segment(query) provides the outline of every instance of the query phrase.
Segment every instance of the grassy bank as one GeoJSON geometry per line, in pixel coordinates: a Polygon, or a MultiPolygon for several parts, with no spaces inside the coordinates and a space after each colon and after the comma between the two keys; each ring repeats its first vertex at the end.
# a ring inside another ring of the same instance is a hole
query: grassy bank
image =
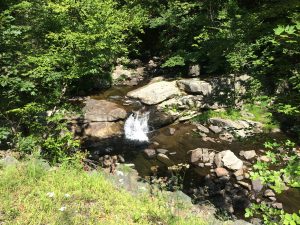
{"type": "Polygon", "coordinates": [[[148,194],[139,195],[135,196],[115,186],[100,172],[87,172],[79,168],[67,166],[63,166],[55,168],[48,168],[43,165],[40,160],[31,159],[27,161],[13,166],[5,167],[0,169],[0,224],[82,224],[190,224],[208,224],[199,218],[191,215],[181,216],[172,214],[171,208],[163,198],[152,197],[148,194]]]}

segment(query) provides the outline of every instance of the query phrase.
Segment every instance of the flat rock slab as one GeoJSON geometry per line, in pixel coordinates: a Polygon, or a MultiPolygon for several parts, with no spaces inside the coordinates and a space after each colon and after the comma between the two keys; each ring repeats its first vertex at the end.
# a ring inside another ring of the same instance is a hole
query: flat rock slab
{"type": "Polygon", "coordinates": [[[116,121],[121,119],[125,119],[127,115],[127,112],[122,107],[115,103],[104,100],[101,100],[89,99],[86,101],[86,105],[84,109],[85,113],[85,119],[91,122],[109,122],[116,121]]]}
{"type": "Polygon", "coordinates": [[[176,84],[176,81],[169,82],[167,81],[161,81],[159,82],[151,83],[147,85],[127,93],[127,96],[130,97],[138,99],[144,103],[148,105],[154,105],[162,102],[174,96],[179,95],[181,94],[179,89],[176,84]]]}

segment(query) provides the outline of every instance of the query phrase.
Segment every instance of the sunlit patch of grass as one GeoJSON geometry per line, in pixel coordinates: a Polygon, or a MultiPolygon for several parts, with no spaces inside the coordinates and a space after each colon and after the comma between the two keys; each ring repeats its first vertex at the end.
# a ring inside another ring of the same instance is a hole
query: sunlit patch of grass
{"type": "Polygon", "coordinates": [[[115,186],[100,172],[89,173],[77,168],[63,166],[55,169],[46,170],[37,160],[31,160],[20,164],[0,169],[0,223],[11,224],[94,224],[204,224],[208,224],[201,219],[188,213],[187,216],[181,217],[172,213],[168,204],[163,198],[157,197],[152,197],[148,194],[138,195],[134,196],[122,189],[115,186]]]}

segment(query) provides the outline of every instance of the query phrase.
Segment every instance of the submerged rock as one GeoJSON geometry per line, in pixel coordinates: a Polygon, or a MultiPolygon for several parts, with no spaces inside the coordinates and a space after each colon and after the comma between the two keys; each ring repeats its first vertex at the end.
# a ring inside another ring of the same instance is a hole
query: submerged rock
{"type": "Polygon", "coordinates": [[[85,113],[84,117],[86,121],[93,122],[109,122],[116,121],[121,119],[125,119],[127,115],[127,112],[120,106],[115,103],[104,100],[101,100],[89,99],[86,101],[86,105],[84,108],[85,113]]]}
{"type": "Polygon", "coordinates": [[[147,85],[132,91],[128,92],[127,95],[129,97],[136,98],[140,100],[144,103],[148,105],[154,105],[162,102],[174,96],[179,95],[180,95],[180,91],[177,86],[175,81],[170,82],[166,81],[161,81],[159,82],[151,83],[147,85]]]}
{"type": "Polygon", "coordinates": [[[117,122],[93,122],[88,124],[87,125],[84,130],[84,135],[92,139],[103,139],[108,138],[113,136],[117,136],[123,134],[123,125],[117,122]]]}

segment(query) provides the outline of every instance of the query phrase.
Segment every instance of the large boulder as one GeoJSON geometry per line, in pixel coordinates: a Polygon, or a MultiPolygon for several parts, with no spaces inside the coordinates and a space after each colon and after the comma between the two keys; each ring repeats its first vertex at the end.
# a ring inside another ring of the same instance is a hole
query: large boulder
{"type": "Polygon", "coordinates": [[[226,150],[221,152],[217,154],[216,154],[215,158],[215,162],[219,168],[220,167],[223,166],[229,169],[234,170],[238,170],[242,169],[243,165],[243,161],[238,158],[237,158],[233,152],[229,150],[226,150]]]}
{"type": "Polygon", "coordinates": [[[197,94],[201,94],[206,96],[212,93],[212,87],[208,82],[202,81],[201,81],[198,79],[183,79],[177,81],[177,84],[180,89],[185,91],[188,93],[197,94]]]}
{"type": "Polygon", "coordinates": [[[123,127],[121,123],[115,122],[91,122],[93,123],[88,123],[84,130],[84,135],[88,137],[90,139],[102,139],[109,138],[115,136],[117,136],[123,134],[123,127]]]}
{"type": "Polygon", "coordinates": [[[101,100],[89,99],[86,101],[86,105],[84,109],[85,113],[84,117],[87,121],[92,122],[109,122],[116,121],[121,119],[125,119],[127,115],[127,112],[120,106],[115,103],[104,100],[101,100]]]}
{"type": "Polygon", "coordinates": [[[129,97],[135,98],[140,100],[144,103],[148,105],[154,105],[162,102],[174,96],[179,95],[180,95],[180,91],[177,86],[175,81],[170,82],[166,81],[161,81],[159,82],[151,83],[147,85],[132,91],[128,92],[127,95],[129,97]]]}

